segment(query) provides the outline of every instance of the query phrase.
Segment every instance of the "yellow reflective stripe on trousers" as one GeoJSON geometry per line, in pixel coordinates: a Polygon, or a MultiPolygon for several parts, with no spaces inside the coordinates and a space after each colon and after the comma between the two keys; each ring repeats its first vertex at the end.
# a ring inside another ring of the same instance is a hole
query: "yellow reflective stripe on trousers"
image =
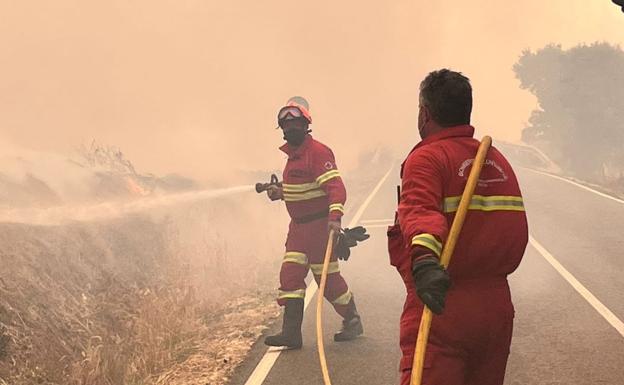
{"type": "Polygon", "coordinates": [[[312,199],[324,196],[327,194],[321,189],[317,189],[302,193],[288,193],[284,192],[284,200],[288,202],[301,201],[312,199]]]}
{"type": "Polygon", "coordinates": [[[412,239],[412,245],[420,245],[428,248],[434,252],[438,256],[440,256],[442,249],[442,243],[437,240],[433,235],[425,233],[416,235],[412,239]]]}
{"type": "Polygon", "coordinates": [[[284,193],[301,193],[316,189],[320,187],[318,183],[315,180],[315,182],[299,184],[284,184],[282,185],[284,193]]]}
{"type": "Polygon", "coordinates": [[[299,290],[289,291],[285,291],[279,290],[279,294],[278,297],[279,299],[298,298],[305,298],[305,289],[297,289],[299,290]]]}
{"type": "Polygon", "coordinates": [[[344,215],[344,205],[340,203],[336,203],[329,205],[329,211],[339,211],[343,213],[344,215]]]}
{"type": "MultiPolygon", "coordinates": [[[[488,196],[474,195],[468,208],[471,210],[490,211],[524,211],[523,197],[519,196],[488,196]]],[[[457,211],[461,197],[462,196],[446,197],[443,203],[443,211],[446,213],[451,213],[457,211]]]]}
{"type": "Polygon", "coordinates": [[[339,177],[340,175],[339,171],[334,169],[327,172],[317,177],[316,182],[320,185],[336,177],[339,177]]]}
{"type": "Polygon", "coordinates": [[[348,305],[352,298],[352,293],[349,291],[347,291],[347,292],[333,300],[332,303],[338,305],[348,305]]]}
{"type": "MultiPolygon", "coordinates": [[[[320,275],[322,274],[323,264],[310,264],[310,268],[312,271],[314,275],[320,275]]],[[[328,274],[336,273],[340,271],[339,267],[339,263],[336,261],[334,262],[330,262],[329,265],[328,270],[328,274]]]]}
{"type": "Polygon", "coordinates": [[[284,256],[283,263],[289,262],[303,265],[307,265],[308,262],[307,257],[304,253],[296,252],[286,252],[284,256]]]}

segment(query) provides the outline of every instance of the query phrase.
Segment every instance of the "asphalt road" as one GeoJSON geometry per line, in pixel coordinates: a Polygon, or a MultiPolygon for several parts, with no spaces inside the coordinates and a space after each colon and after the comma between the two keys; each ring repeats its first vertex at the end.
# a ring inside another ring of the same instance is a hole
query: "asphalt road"
{"type": "MultiPolygon", "coordinates": [[[[505,385],[601,384],[624,385],[624,329],[620,330],[624,314],[624,202],[617,202],[567,182],[526,169],[517,169],[526,204],[533,243],[529,245],[521,266],[510,278],[516,312],[514,334],[505,385]],[[546,252],[555,261],[551,264],[545,256],[546,252]],[[558,271],[552,264],[561,264],[558,271]]],[[[327,303],[324,311],[325,346],[333,385],[352,384],[385,385],[398,384],[399,373],[398,324],[405,295],[403,285],[397,272],[389,264],[386,250],[385,221],[392,219],[396,204],[395,187],[398,183],[398,171],[394,170],[363,213],[360,223],[364,223],[372,235],[371,239],[355,249],[350,260],[340,266],[355,296],[364,324],[365,336],[353,342],[333,343],[332,334],[340,326],[340,320],[327,303]]],[[[318,362],[314,322],[316,301],[307,308],[304,326],[304,346],[303,350],[282,352],[277,358],[264,380],[249,380],[250,375],[267,351],[260,341],[252,350],[247,361],[238,370],[230,385],[258,385],[323,384],[318,362]]]]}

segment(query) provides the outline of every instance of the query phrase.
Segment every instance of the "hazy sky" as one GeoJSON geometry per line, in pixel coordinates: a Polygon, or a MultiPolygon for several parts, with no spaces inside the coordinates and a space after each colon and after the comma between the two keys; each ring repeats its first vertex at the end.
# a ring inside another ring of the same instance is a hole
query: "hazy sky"
{"type": "Polygon", "coordinates": [[[33,150],[67,153],[73,146],[93,140],[121,147],[140,170],[161,174],[173,171],[206,180],[239,169],[280,168],[284,159],[276,148],[282,142],[280,133],[274,129],[276,111],[290,95],[301,94],[311,102],[314,135],[334,148],[339,164],[352,165],[359,151],[382,143],[405,151],[418,139],[416,127],[418,83],[431,70],[446,66],[463,72],[472,79],[475,96],[473,124],[496,139],[516,140],[536,102],[528,92],[519,89],[511,68],[524,48],[536,49],[553,42],[568,47],[583,42],[606,41],[617,44],[624,43],[624,15],[609,0],[439,1],[295,1],[122,0],[95,1],[77,0],[29,1],[0,0],[0,140],[33,150]]]}

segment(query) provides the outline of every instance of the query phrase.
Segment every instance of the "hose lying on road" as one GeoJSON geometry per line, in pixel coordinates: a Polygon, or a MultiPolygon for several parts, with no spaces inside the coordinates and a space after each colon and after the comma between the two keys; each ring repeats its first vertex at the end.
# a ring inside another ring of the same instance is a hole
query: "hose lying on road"
{"type": "Polygon", "coordinates": [[[333,249],[334,234],[334,230],[330,230],[329,237],[325,254],[322,272],[319,287],[319,291],[317,295],[316,329],[318,349],[320,363],[324,382],[325,385],[331,385],[325,353],[323,340],[322,319],[322,313],[324,294],[330,261],[333,249]]]}
{"type": "MultiPolygon", "coordinates": [[[[458,209],[450,230],[440,258],[440,263],[446,268],[449,264],[466,216],[475,189],[488,151],[491,145],[492,140],[490,136],[485,136],[481,142],[460,201],[458,209]]],[[[425,352],[432,320],[432,311],[425,305],[419,329],[412,368],[411,379],[411,385],[421,385],[424,362],[425,352]]]]}

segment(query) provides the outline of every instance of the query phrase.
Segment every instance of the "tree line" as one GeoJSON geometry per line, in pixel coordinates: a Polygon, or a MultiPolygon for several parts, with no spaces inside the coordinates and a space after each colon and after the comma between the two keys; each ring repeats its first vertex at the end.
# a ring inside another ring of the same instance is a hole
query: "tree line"
{"type": "Polygon", "coordinates": [[[524,51],[513,69],[523,88],[536,95],[539,107],[533,111],[522,134],[522,140],[544,150],[567,172],[584,179],[601,182],[610,181],[624,182],[624,52],[620,47],[604,43],[596,43],[589,45],[579,45],[565,50],[559,45],[549,45],[534,52],[530,50],[524,51]]]}

